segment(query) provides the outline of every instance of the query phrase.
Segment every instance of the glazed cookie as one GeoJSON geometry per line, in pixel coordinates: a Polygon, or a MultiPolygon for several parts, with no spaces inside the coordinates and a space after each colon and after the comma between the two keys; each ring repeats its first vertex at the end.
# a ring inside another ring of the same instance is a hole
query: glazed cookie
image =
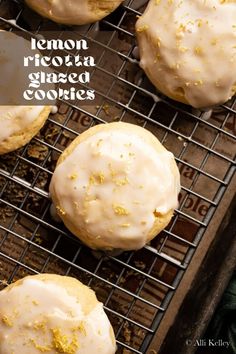
{"type": "Polygon", "coordinates": [[[80,25],[92,23],[100,20],[105,17],[116,9],[124,0],[66,0],[68,1],[62,0],[26,0],[27,5],[44,17],[48,18],[53,21],[64,24],[73,25],[80,25]]]}
{"type": "Polygon", "coordinates": [[[19,94],[18,90],[21,89],[23,94],[25,82],[25,74],[23,74],[23,63],[17,59],[16,52],[21,51],[26,55],[32,55],[32,52],[30,48],[30,42],[22,37],[18,36],[12,32],[2,31],[1,29],[0,34],[2,40],[1,44],[8,44],[7,48],[1,48],[0,53],[1,71],[0,90],[1,104],[11,103],[15,105],[0,105],[0,154],[8,153],[23,146],[31,140],[40,130],[49,116],[51,110],[51,106],[32,106],[17,105],[19,102],[16,98],[19,94]]]}
{"type": "Polygon", "coordinates": [[[74,278],[50,274],[43,274],[41,275],[29,276],[12,284],[0,292],[0,354],[33,354],[42,353],[55,354],[59,353],[70,354],[89,354],[93,353],[102,354],[114,354],[116,350],[115,340],[113,330],[109,321],[103,309],[102,303],[98,302],[94,292],[74,278]]]}
{"type": "Polygon", "coordinates": [[[95,126],[86,131],[73,141],[60,157],[50,185],[50,191],[52,199],[58,213],[69,230],[84,243],[93,249],[114,250],[134,250],[142,248],[145,244],[156,236],[170,221],[174,210],[178,205],[178,194],[180,190],[180,178],[173,154],[166,150],[153,134],[144,128],[128,123],[119,122],[95,126]]]}
{"type": "Polygon", "coordinates": [[[150,80],[158,90],[173,99],[193,106],[197,108],[205,108],[223,103],[230,99],[236,92],[236,1],[206,0],[185,1],[177,0],[150,0],[145,13],[137,20],[136,30],[141,59],[140,64],[150,80]]]}
{"type": "Polygon", "coordinates": [[[0,155],[13,151],[23,146],[29,142],[39,131],[42,127],[47,119],[51,111],[51,107],[41,106],[0,106],[0,122],[1,126],[0,135],[0,155]]]}

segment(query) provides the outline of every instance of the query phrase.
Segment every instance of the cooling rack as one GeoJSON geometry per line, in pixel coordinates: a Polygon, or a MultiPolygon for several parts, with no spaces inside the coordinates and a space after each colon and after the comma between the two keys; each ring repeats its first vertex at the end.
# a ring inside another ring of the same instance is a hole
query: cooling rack
{"type": "MultiPolygon", "coordinates": [[[[96,89],[98,101],[95,106],[79,106],[58,101],[58,113],[50,116],[47,123],[39,135],[23,148],[0,158],[0,271],[2,288],[11,282],[28,274],[34,274],[38,272],[51,272],[76,277],[95,290],[99,299],[104,303],[105,309],[114,327],[118,346],[118,353],[131,353],[142,354],[146,352],[154,336],[158,336],[158,328],[199,244],[204,237],[215,212],[229,185],[235,170],[236,98],[214,110],[206,121],[203,113],[172,101],[157,93],[142,73],[133,54],[136,46],[134,28],[136,17],[141,13],[137,9],[137,2],[130,0],[99,24],[102,36],[96,36],[98,24],[81,28],[70,28],[75,36],[87,38],[95,49],[97,56],[96,61],[97,65],[92,74],[91,84],[96,89]],[[118,256],[92,252],[81,244],[68,231],[64,226],[53,219],[50,212],[51,205],[48,188],[58,157],[68,144],[79,134],[93,125],[108,122],[118,120],[134,123],[144,127],[156,135],[163,144],[174,153],[180,170],[182,187],[179,206],[169,226],[154,240],[140,251],[134,252],[126,252],[118,256]]],[[[1,28],[36,34],[42,31],[58,31],[62,39],[69,29],[43,19],[25,7],[21,1],[10,1],[0,0],[1,28]]]]}

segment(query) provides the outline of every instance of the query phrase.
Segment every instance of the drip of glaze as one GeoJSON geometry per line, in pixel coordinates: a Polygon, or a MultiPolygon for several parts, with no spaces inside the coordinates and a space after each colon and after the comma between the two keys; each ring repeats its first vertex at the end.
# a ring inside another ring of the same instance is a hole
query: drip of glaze
{"type": "Polygon", "coordinates": [[[55,114],[58,113],[58,107],[55,105],[54,104],[51,108],[51,114],[55,114]]]}
{"type": "Polygon", "coordinates": [[[53,204],[51,204],[50,209],[50,214],[53,220],[58,223],[61,223],[62,221],[57,212],[53,204]]]}

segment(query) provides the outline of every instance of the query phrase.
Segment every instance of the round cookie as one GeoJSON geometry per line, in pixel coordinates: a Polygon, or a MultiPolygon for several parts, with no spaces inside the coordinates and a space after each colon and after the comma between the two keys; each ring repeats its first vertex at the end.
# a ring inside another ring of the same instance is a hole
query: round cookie
{"type": "Polygon", "coordinates": [[[66,0],[50,0],[52,1],[44,0],[26,0],[27,5],[44,17],[49,18],[49,19],[58,23],[70,25],[80,25],[92,23],[100,20],[105,17],[116,9],[124,0],[66,0]]]}
{"type": "Polygon", "coordinates": [[[98,302],[94,292],[74,278],[50,274],[40,274],[42,275],[29,276],[12,284],[0,292],[0,353],[3,354],[35,354],[43,352],[50,354],[62,353],[67,354],[89,354],[93,353],[102,354],[114,354],[116,350],[115,340],[113,330],[109,321],[103,309],[102,303],[98,302]]]}
{"type": "Polygon", "coordinates": [[[168,0],[150,0],[145,12],[138,20],[136,24],[136,30],[141,59],[140,64],[148,77],[158,90],[173,99],[193,106],[197,108],[205,108],[223,103],[230,99],[236,91],[236,1],[210,0],[206,1],[198,0],[192,1],[168,0]]]}
{"type": "Polygon", "coordinates": [[[7,105],[0,105],[0,155],[13,151],[23,146],[27,143],[37,134],[44,124],[50,114],[51,108],[50,106],[30,106],[19,105],[20,100],[18,91],[22,89],[22,94],[25,87],[25,75],[29,70],[23,70],[23,63],[17,59],[16,52],[21,51],[25,55],[32,55],[32,52],[30,48],[30,42],[12,32],[2,31],[1,29],[1,44],[8,44],[7,48],[3,47],[0,51],[1,73],[0,90],[1,104],[9,104],[7,105]]]}
{"type": "Polygon", "coordinates": [[[0,123],[1,127],[0,134],[0,155],[13,151],[23,146],[29,142],[39,131],[42,127],[47,119],[51,111],[51,107],[43,106],[0,106],[0,123]]]}
{"type": "Polygon", "coordinates": [[[73,141],[60,157],[50,185],[50,192],[55,208],[68,229],[84,243],[93,249],[114,250],[135,250],[141,248],[158,234],[170,221],[174,210],[178,205],[178,194],[180,190],[180,178],[173,154],[166,150],[153,134],[147,130],[136,125],[120,122],[96,125],[86,131],[73,141]]]}

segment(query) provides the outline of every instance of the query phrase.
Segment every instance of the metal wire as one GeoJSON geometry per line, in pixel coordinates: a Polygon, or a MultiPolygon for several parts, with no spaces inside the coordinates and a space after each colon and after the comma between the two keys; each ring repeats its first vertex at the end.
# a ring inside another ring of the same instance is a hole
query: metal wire
{"type": "MultiPolygon", "coordinates": [[[[118,353],[145,353],[154,335],[158,335],[158,327],[180,281],[219,204],[235,171],[234,152],[221,149],[222,141],[235,142],[235,129],[236,99],[232,100],[215,111],[211,119],[205,120],[202,113],[192,111],[189,107],[171,101],[150,87],[138,67],[138,62],[131,55],[136,44],[133,28],[130,24],[141,13],[136,10],[135,2],[131,0],[113,14],[101,22],[100,26],[107,31],[109,37],[105,43],[92,36],[94,25],[88,27],[83,35],[70,28],[79,36],[84,36],[99,48],[101,53],[92,77],[107,77],[109,82],[108,87],[98,87],[97,94],[101,102],[95,109],[90,107],[79,107],[61,101],[58,114],[50,117],[41,135],[36,137],[25,147],[0,159],[0,204],[2,212],[0,222],[0,256],[1,282],[2,286],[27,274],[34,274],[38,272],[55,272],[76,277],[93,288],[104,305],[115,330],[118,346],[118,353]],[[149,245],[137,252],[126,252],[116,257],[105,254],[95,254],[82,245],[62,225],[57,223],[51,218],[48,185],[58,157],[71,140],[84,130],[95,124],[105,123],[114,119],[138,124],[152,131],[166,147],[173,150],[182,175],[182,188],[180,204],[170,225],[149,245]],[[119,57],[119,65],[114,71],[103,60],[108,55],[119,57]],[[125,49],[121,51],[114,44],[120,37],[126,42],[125,49]],[[36,147],[41,151],[43,157],[37,158],[29,152],[36,147]],[[206,130],[211,138],[202,142],[199,136],[206,130]],[[133,69],[139,76],[138,81],[129,78],[129,74],[133,69]],[[117,96],[117,87],[127,94],[117,96]],[[218,164],[219,169],[212,169],[212,164],[218,164]],[[83,118],[85,123],[81,124],[83,118]]],[[[23,6],[22,1],[9,2],[2,0],[0,4],[0,21],[10,30],[18,30],[36,34],[43,30],[57,30],[62,36],[67,29],[42,19],[23,6]],[[30,15],[34,16],[36,25],[31,27],[30,15]]]]}

